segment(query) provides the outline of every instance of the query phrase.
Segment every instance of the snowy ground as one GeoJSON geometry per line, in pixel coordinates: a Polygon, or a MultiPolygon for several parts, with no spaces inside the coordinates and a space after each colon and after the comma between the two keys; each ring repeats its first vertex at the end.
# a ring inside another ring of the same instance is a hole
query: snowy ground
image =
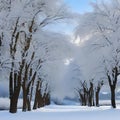
{"type": "Polygon", "coordinates": [[[76,105],[57,105],[51,104],[53,105],[50,105],[40,109],[34,111],[34,110],[30,112],[21,112],[21,110],[17,110],[19,111],[15,114],[12,114],[7,111],[9,110],[0,111],[0,120],[120,120],[120,105],[117,106],[117,109],[113,109],[109,106],[93,107],[84,107],[76,105]]]}
{"type": "Polygon", "coordinates": [[[88,108],[90,107],[73,106],[61,106],[52,105],[45,107],[35,111],[23,113],[20,109],[17,113],[18,114],[11,114],[7,112],[9,111],[1,111],[0,114],[0,120],[119,120],[120,118],[120,107],[119,107],[116,109],[115,110],[108,106],[101,107],[97,108],[98,107],[94,107],[88,108]]]}

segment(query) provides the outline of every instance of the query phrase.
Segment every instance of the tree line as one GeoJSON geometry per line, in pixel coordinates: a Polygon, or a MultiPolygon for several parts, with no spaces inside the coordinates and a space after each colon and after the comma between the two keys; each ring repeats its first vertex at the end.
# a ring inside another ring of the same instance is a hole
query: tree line
{"type": "MultiPolygon", "coordinates": [[[[84,52],[82,53],[84,57],[84,61],[80,60],[82,61],[79,62],[84,63],[84,68],[83,72],[86,76],[85,81],[83,79],[80,83],[80,87],[81,86],[78,90],[79,95],[81,99],[83,105],[86,104],[91,105],[89,106],[94,105],[93,102],[94,104],[93,98],[97,97],[96,98],[96,104],[98,107],[98,103],[99,97],[98,97],[100,89],[104,85],[108,85],[110,89],[111,97],[111,106],[116,109],[116,98],[115,96],[116,92],[116,88],[118,84],[118,77],[120,74],[120,39],[119,35],[120,29],[119,23],[120,25],[120,2],[117,0],[112,0],[108,2],[100,2],[92,3],[93,9],[93,11],[89,13],[84,14],[80,20],[79,24],[76,29],[76,35],[80,37],[82,41],[83,40],[84,40],[84,44],[82,47],[83,50],[84,48],[84,52]],[[89,66],[86,65],[90,64],[89,65],[89,66]]],[[[81,69],[83,69],[82,66],[81,69]]]]}
{"type": "MultiPolygon", "coordinates": [[[[0,24],[0,54],[1,58],[0,63],[1,70],[5,71],[7,75],[8,72],[9,86],[9,91],[10,105],[9,112],[12,113],[16,113],[17,111],[17,106],[20,94],[22,93],[22,97],[23,101],[22,111],[31,111],[31,108],[32,109],[36,109],[44,106],[50,104],[50,94],[49,83],[45,80],[44,76],[41,76],[41,67],[44,66],[45,62],[49,60],[51,54],[48,50],[52,47],[49,48],[50,41],[46,41],[49,39],[53,39],[52,46],[58,42],[57,40],[61,36],[62,38],[62,35],[54,35],[52,32],[51,36],[44,36],[50,33],[50,32],[46,31],[44,33],[44,27],[49,25],[50,24],[61,20],[66,18],[67,16],[67,10],[65,13],[65,9],[61,2],[57,0],[56,1],[52,0],[53,1],[45,0],[47,1],[40,0],[36,0],[32,1],[28,0],[0,0],[0,17],[1,15],[0,24]],[[32,108],[31,103],[31,101],[34,101],[33,108],[32,108]],[[50,7],[51,3],[53,3],[52,6],[54,7],[50,7]],[[6,51],[8,48],[8,51],[4,52],[4,48],[6,51]]],[[[55,59],[56,56],[52,58],[55,59]]],[[[65,39],[64,37],[63,35],[63,39],[65,39]]]]}

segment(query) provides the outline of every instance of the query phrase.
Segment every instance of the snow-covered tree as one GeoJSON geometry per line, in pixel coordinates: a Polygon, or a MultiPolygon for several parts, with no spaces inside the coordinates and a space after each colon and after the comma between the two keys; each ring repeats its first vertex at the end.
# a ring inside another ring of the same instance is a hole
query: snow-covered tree
{"type": "Polygon", "coordinates": [[[62,20],[69,17],[66,7],[62,4],[62,1],[54,0],[48,1],[50,0],[33,0],[35,1],[27,0],[1,0],[0,9],[0,28],[1,28],[0,32],[2,36],[0,42],[3,38],[3,40],[5,44],[8,48],[7,54],[8,56],[9,57],[4,59],[9,59],[10,63],[9,65],[10,69],[9,81],[10,107],[10,112],[14,114],[17,110],[17,105],[18,99],[21,89],[23,90],[23,111],[30,110],[31,110],[30,102],[31,102],[33,87],[38,80],[37,79],[38,74],[42,65],[46,61],[48,61],[56,59],[58,53],[61,47],[59,47],[60,43],[58,43],[57,39],[62,39],[58,41],[62,43],[61,45],[63,45],[62,40],[63,42],[61,35],[55,36],[54,34],[44,30],[43,28],[50,24],[55,22],[59,20],[62,20]],[[55,53],[54,49],[57,48],[55,53]],[[52,52],[53,56],[50,56],[52,52]]]}
{"type": "MultiPolygon", "coordinates": [[[[89,44],[87,46],[90,53],[90,49],[88,48],[91,48],[93,53],[92,60],[93,61],[95,62],[90,63],[92,66],[92,67],[96,66],[95,68],[101,70],[98,72],[102,73],[102,77],[105,81],[107,79],[110,87],[111,95],[111,104],[114,109],[116,107],[115,98],[115,91],[118,79],[118,76],[120,72],[120,61],[119,63],[120,57],[120,42],[119,38],[120,26],[119,27],[120,19],[120,12],[119,8],[120,2],[117,0],[112,0],[108,2],[93,3],[94,11],[90,13],[85,14],[83,17],[83,19],[77,29],[77,34],[81,36],[79,37],[83,40],[86,40],[85,44],[87,43],[89,44]],[[97,63],[93,60],[96,59],[99,58],[97,63]]],[[[87,62],[89,63],[90,60],[87,62]]]]}

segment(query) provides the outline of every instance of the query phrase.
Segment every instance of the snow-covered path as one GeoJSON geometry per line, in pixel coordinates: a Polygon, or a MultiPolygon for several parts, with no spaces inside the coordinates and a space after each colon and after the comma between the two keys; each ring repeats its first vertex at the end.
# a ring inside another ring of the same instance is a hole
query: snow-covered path
{"type": "Polygon", "coordinates": [[[20,110],[15,114],[11,114],[7,111],[1,111],[0,114],[0,120],[120,120],[120,106],[116,109],[112,109],[112,108],[108,106],[96,107],[89,107],[73,106],[63,106],[51,105],[31,112],[27,112],[25,113],[20,110]]]}

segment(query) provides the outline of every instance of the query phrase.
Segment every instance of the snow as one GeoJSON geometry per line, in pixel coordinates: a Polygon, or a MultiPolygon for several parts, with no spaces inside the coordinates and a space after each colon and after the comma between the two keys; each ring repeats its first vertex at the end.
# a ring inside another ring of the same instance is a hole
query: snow
{"type": "Polygon", "coordinates": [[[1,111],[0,114],[1,117],[0,118],[2,120],[33,120],[40,120],[38,119],[45,120],[97,120],[113,120],[113,117],[116,120],[118,120],[120,117],[120,105],[117,109],[113,109],[109,106],[93,107],[89,107],[75,106],[70,105],[72,106],[65,105],[67,106],[57,105],[50,105],[45,107],[34,111],[34,110],[30,112],[21,112],[21,110],[19,110],[16,114],[12,114],[7,111],[1,111]]]}
{"type": "MultiPolygon", "coordinates": [[[[47,106],[44,107],[36,110],[32,110],[31,112],[22,112],[22,111],[20,108],[16,114],[10,114],[8,110],[4,110],[0,111],[0,120],[34,120],[68,120],[114,120],[112,119],[118,120],[120,117],[120,101],[117,101],[117,108],[115,109],[111,108],[110,103],[110,101],[103,100],[99,102],[101,103],[99,104],[104,105],[99,107],[94,107],[80,106],[78,103],[71,100],[64,100],[63,103],[65,105],[56,105],[52,102],[51,101],[51,105],[47,106]]],[[[5,98],[0,98],[0,108],[2,105],[8,107],[9,103],[9,99],[5,98]]],[[[19,102],[18,106],[21,107],[22,103],[22,101],[23,100],[19,99],[19,102]]]]}
{"type": "MultiPolygon", "coordinates": [[[[3,98],[5,97],[2,98],[1,96],[0,101],[0,110],[8,110],[10,105],[10,103],[9,98],[3,98]]],[[[18,102],[18,108],[22,108],[22,104],[23,100],[21,99],[19,99],[18,102]]]]}

